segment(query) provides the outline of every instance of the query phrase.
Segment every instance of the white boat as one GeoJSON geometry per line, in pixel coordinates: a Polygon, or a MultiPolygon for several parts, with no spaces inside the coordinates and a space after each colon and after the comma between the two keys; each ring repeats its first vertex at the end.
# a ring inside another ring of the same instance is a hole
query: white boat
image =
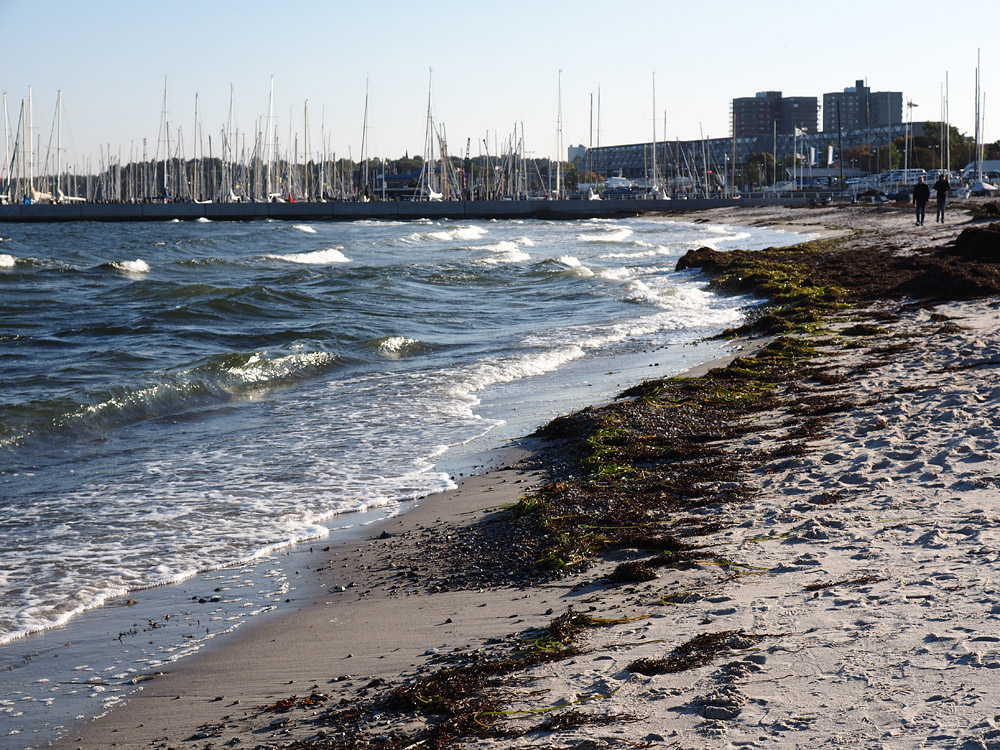
{"type": "Polygon", "coordinates": [[[997,186],[981,180],[968,188],[968,194],[971,196],[990,196],[996,193],[1000,190],[997,186]]]}

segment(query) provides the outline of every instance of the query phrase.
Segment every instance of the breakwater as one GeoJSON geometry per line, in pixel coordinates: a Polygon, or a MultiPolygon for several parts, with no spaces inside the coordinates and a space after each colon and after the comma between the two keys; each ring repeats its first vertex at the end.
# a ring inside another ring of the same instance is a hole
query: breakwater
{"type": "MultiPolygon", "coordinates": [[[[628,217],[649,213],[682,212],[747,205],[763,205],[765,201],[757,200],[737,199],[682,200],[558,200],[411,202],[354,202],[342,201],[320,202],[270,203],[62,204],[0,205],[0,222],[72,222],[76,221],[131,222],[182,220],[248,221],[265,219],[307,221],[408,220],[419,219],[547,219],[554,220],[628,217]]],[[[771,200],[782,204],[797,201],[784,198],[771,200]]]]}

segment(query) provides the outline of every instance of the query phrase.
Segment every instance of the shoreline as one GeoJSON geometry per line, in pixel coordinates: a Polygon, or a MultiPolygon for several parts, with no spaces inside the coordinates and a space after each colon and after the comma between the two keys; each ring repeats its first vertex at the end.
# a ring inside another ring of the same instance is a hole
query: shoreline
{"type": "MultiPolygon", "coordinates": [[[[407,674],[415,675],[454,649],[465,650],[543,626],[570,605],[606,616],[636,607],[627,600],[649,584],[625,591],[594,583],[594,570],[542,582],[528,580],[517,585],[447,588],[431,593],[409,585],[413,559],[428,538],[446,531],[460,536],[500,505],[512,503],[542,481],[543,452],[527,465],[507,467],[464,480],[461,487],[408,510],[404,518],[390,519],[371,529],[389,534],[335,545],[320,570],[316,590],[303,590],[296,610],[248,624],[237,636],[182,663],[149,683],[124,706],[68,735],[57,747],[157,747],[187,739],[208,743],[243,738],[243,744],[323,737],[308,719],[324,705],[356,700],[407,674]],[[259,710],[290,699],[295,712],[287,721],[281,712],[259,710]],[[411,548],[407,561],[397,566],[388,553],[411,548]]],[[[676,616],[676,606],[645,624],[614,633],[613,638],[649,638],[676,616]]],[[[580,693],[580,667],[571,674],[548,676],[552,696],[580,693]]],[[[747,614],[727,598],[711,604],[701,618],[746,620],[747,614]]],[[[677,577],[676,586],[708,585],[701,575],[677,577]]],[[[916,242],[940,243],[940,234],[920,231],[916,242]]],[[[590,655],[588,680],[593,683],[599,656],[590,655]]],[[[576,738],[600,735],[600,727],[575,734],[576,738]]],[[[647,736],[670,737],[658,724],[647,736]]],[[[695,623],[694,613],[685,613],[686,627],[695,623]]],[[[642,739],[645,735],[628,730],[623,736],[642,739]]],[[[394,727],[387,718],[385,732],[394,727]]]]}
{"type": "MultiPolygon", "coordinates": [[[[380,508],[333,517],[329,535],[283,547],[259,559],[198,574],[183,581],[134,591],[76,616],[69,623],[30,634],[0,647],[4,669],[12,670],[7,690],[10,737],[33,747],[45,747],[67,735],[66,728],[111,711],[117,712],[137,689],[183,662],[197,659],[226,640],[238,638],[257,621],[295,608],[303,590],[308,589],[320,550],[330,545],[361,540],[433,496],[407,501],[397,510],[380,508]]],[[[504,462],[503,455],[511,453],[511,442],[524,443],[523,435],[569,409],[603,403],[626,387],[655,373],[678,374],[694,364],[733,348],[730,342],[694,342],[668,354],[663,346],[630,348],[620,353],[569,363],[573,388],[559,388],[541,383],[518,398],[516,417],[467,444],[455,446],[440,458],[435,471],[445,471],[458,481],[504,462]]]]}
{"type": "MultiPolygon", "coordinates": [[[[504,640],[513,628],[540,628],[567,602],[582,597],[578,581],[549,581],[537,592],[524,583],[504,597],[485,587],[473,605],[467,591],[432,590],[420,585],[408,590],[392,580],[402,574],[385,569],[384,550],[401,536],[412,557],[418,536],[422,539],[475,526],[544,484],[550,451],[534,437],[521,437],[473,454],[480,463],[474,467],[468,455],[453,466],[479,470],[457,480],[457,487],[410,502],[397,514],[331,532],[338,538],[301,542],[279,553],[273,565],[296,577],[296,588],[283,603],[242,622],[238,629],[216,635],[197,651],[134,678],[141,687],[130,691],[101,714],[80,721],[56,739],[32,747],[70,748],[157,747],[166,736],[196,737],[218,717],[221,702],[227,722],[242,710],[248,722],[261,706],[288,698],[306,687],[337,700],[350,699],[365,684],[398,678],[400,674],[425,669],[450,648],[464,648],[483,639],[504,640]],[[314,660],[315,630],[333,625],[336,647],[314,660]],[[402,613],[411,598],[420,600],[418,619],[402,613]],[[461,620],[456,614],[474,608],[481,611],[461,620]],[[379,632],[380,623],[396,623],[385,632],[379,632]],[[323,669],[336,673],[335,679],[323,678],[323,669]]],[[[753,341],[726,345],[733,351],[687,368],[677,377],[697,377],[740,356],[753,341]]],[[[633,356],[632,375],[654,367],[655,351],[633,356]]],[[[102,606],[110,619],[125,606],[124,600],[102,606]]],[[[620,378],[628,369],[605,373],[620,378]]]]}

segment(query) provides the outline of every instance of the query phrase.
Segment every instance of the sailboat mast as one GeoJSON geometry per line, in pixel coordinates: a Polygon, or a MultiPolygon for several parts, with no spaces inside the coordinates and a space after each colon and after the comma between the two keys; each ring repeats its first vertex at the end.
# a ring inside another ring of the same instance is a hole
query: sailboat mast
{"type": "Polygon", "coordinates": [[[945,128],[947,133],[946,140],[947,158],[946,162],[947,166],[947,171],[950,180],[951,171],[950,160],[950,123],[949,100],[949,75],[946,70],[945,91],[945,128]]]}
{"type": "Polygon", "coordinates": [[[5,133],[5,137],[4,141],[5,147],[5,157],[2,171],[0,171],[0,180],[2,180],[3,175],[7,174],[7,185],[8,189],[5,193],[9,199],[9,189],[10,175],[8,171],[10,162],[10,148],[9,125],[7,102],[7,95],[5,91],[3,94],[3,106],[5,133]]]}
{"type": "Polygon", "coordinates": [[[61,154],[62,150],[61,143],[61,89],[57,94],[57,154],[56,195],[57,199],[61,199],[61,154]]]}
{"type": "Polygon", "coordinates": [[[597,140],[596,145],[598,149],[600,148],[601,126],[601,89],[599,84],[598,89],[597,128],[597,140]]]}
{"type": "Polygon", "coordinates": [[[233,121],[234,101],[233,85],[230,84],[230,102],[228,119],[222,152],[223,184],[220,188],[220,199],[224,202],[229,202],[233,194],[233,164],[234,160],[233,137],[233,121]]]}
{"type": "Polygon", "coordinates": [[[423,161],[419,178],[416,198],[430,200],[433,189],[433,140],[434,134],[432,108],[432,92],[433,68],[429,68],[428,98],[427,113],[425,127],[425,141],[423,153],[423,161]]]}
{"type": "MultiPolygon", "coordinates": [[[[34,194],[34,160],[35,156],[33,116],[32,90],[29,86],[28,95],[28,109],[27,113],[28,119],[28,153],[29,187],[30,193],[34,194]]],[[[978,101],[978,66],[977,68],[977,103],[978,101]]],[[[978,113],[977,115],[977,125],[978,123],[978,113]]]]}
{"type": "Polygon", "coordinates": [[[652,125],[653,129],[652,138],[652,184],[654,195],[657,193],[657,178],[656,149],[657,142],[656,135],[656,114],[655,93],[656,89],[655,82],[655,71],[652,72],[652,125]]]}
{"type": "Polygon", "coordinates": [[[980,121],[981,114],[980,107],[980,50],[977,48],[977,63],[975,79],[975,94],[976,98],[975,107],[975,146],[974,157],[976,161],[976,178],[977,182],[982,182],[982,161],[980,155],[981,140],[980,121]]]}
{"type": "Polygon", "coordinates": [[[557,132],[556,149],[557,153],[556,168],[556,198],[560,200],[562,196],[561,187],[562,135],[562,116],[561,93],[561,77],[562,71],[560,68],[558,78],[558,97],[557,132]]]}
{"type": "Polygon", "coordinates": [[[588,183],[592,180],[593,168],[593,129],[594,125],[593,92],[590,96],[589,133],[588,150],[588,183]]]}
{"type": "Polygon", "coordinates": [[[196,91],[195,98],[194,115],[193,144],[193,165],[194,169],[193,182],[193,194],[192,199],[196,202],[200,199],[199,190],[198,140],[198,94],[196,91]]]}
{"type": "Polygon", "coordinates": [[[164,93],[162,119],[162,128],[164,149],[163,156],[163,189],[164,200],[166,201],[168,197],[169,186],[168,173],[169,140],[168,119],[168,80],[165,76],[164,85],[164,93]]]}
{"type": "Polygon", "coordinates": [[[26,203],[30,202],[30,196],[27,189],[27,161],[28,157],[27,136],[27,120],[25,108],[25,100],[22,98],[21,109],[21,148],[22,152],[21,165],[22,180],[21,184],[22,192],[22,202],[26,203]]]}
{"type": "Polygon", "coordinates": [[[361,151],[361,157],[363,165],[363,190],[367,191],[369,179],[368,170],[367,140],[368,118],[369,90],[369,80],[366,75],[366,90],[362,140],[361,151]]]}
{"type": "Polygon", "coordinates": [[[263,160],[265,167],[266,178],[265,185],[265,201],[269,201],[273,191],[272,180],[272,170],[273,126],[273,103],[274,83],[272,75],[270,82],[270,86],[268,112],[268,117],[266,125],[266,131],[264,135],[264,147],[263,160]]]}
{"type": "Polygon", "coordinates": [[[304,152],[303,157],[304,195],[306,201],[309,201],[311,196],[310,186],[309,159],[308,100],[304,100],[304,127],[303,148],[304,152]]]}

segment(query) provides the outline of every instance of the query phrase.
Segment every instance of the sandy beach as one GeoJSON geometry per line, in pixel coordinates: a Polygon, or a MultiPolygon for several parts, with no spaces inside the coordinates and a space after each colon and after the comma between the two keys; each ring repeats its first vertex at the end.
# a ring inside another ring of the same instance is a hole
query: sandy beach
{"type": "MultiPolygon", "coordinates": [[[[856,290],[850,305],[832,305],[819,325],[784,332],[780,339],[799,347],[796,361],[741,403],[710,411],[649,386],[609,411],[597,409],[510,449],[499,469],[465,480],[452,492],[427,498],[361,539],[321,548],[292,609],[259,619],[218,644],[149,680],[123,705],[69,733],[57,748],[330,748],[365,747],[1000,748],[1000,483],[1000,450],[996,412],[1000,404],[1000,300],[991,292],[995,270],[988,257],[948,258],[938,266],[919,265],[971,226],[970,205],[952,207],[948,224],[916,227],[908,207],[868,206],[726,210],[700,213],[698,219],[817,232],[836,241],[837,261],[825,264],[826,247],[815,250],[811,273],[856,290]],[[578,429],[610,424],[617,425],[600,469],[632,462],[618,473],[582,470],[578,429]],[[595,540],[561,569],[539,567],[559,534],[581,533],[595,540]],[[562,521],[599,504],[607,517],[621,504],[617,528],[562,521]],[[566,511],[539,517],[526,497],[566,511]],[[505,510],[521,500],[520,517],[505,510]]],[[[758,350],[778,335],[759,329],[746,331],[745,352],[758,350]]],[[[711,382],[734,384],[732,369],[711,382]]],[[[701,375],[726,363],[715,362],[688,375],[701,375]]]]}

